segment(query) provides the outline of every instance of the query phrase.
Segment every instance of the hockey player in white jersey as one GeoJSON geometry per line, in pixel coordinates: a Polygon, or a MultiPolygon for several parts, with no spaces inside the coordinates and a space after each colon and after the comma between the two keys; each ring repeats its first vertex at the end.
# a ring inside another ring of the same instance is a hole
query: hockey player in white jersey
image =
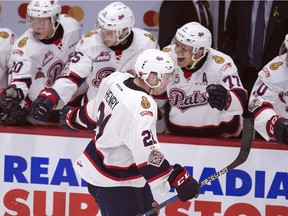
{"type": "Polygon", "coordinates": [[[115,72],[102,81],[96,98],[81,107],[73,108],[69,106],[63,108],[60,117],[61,126],[68,130],[74,130],[85,129],[94,130],[97,121],[96,136],[88,145],[83,153],[75,163],[74,168],[88,184],[88,189],[99,207],[102,215],[111,216],[130,216],[141,215],[151,209],[154,201],[150,187],[156,192],[163,194],[169,191],[171,187],[176,188],[180,200],[185,201],[194,197],[199,193],[199,183],[190,176],[186,169],[178,164],[172,169],[169,163],[161,152],[160,146],[156,136],[157,104],[150,95],[152,93],[156,95],[167,83],[170,75],[173,71],[174,63],[168,54],[157,49],[147,49],[141,53],[137,59],[135,66],[136,78],[128,73],[115,72]]]}
{"type": "Polygon", "coordinates": [[[7,86],[8,82],[8,73],[10,57],[11,50],[14,43],[16,39],[16,36],[11,29],[7,28],[0,28],[0,89],[7,86]]]}
{"type": "MultiPolygon", "coordinates": [[[[68,61],[70,56],[74,53],[77,43],[81,37],[81,28],[78,22],[74,19],[66,15],[60,15],[61,11],[61,7],[57,0],[53,1],[45,0],[32,0],[27,7],[27,22],[31,28],[30,28],[19,37],[12,48],[11,60],[12,64],[10,70],[12,81],[6,88],[2,89],[0,99],[1,108],[5,108],[4,116],[2,114],[1,124],[21,124],[25,123],[25,111],[36,98],[39,93],[43,88],[52,86],[57,78],[61,75],[62,70],[68,61]]],[[[51,119],[47,119],[47,123],[52,122],[59,122],[59,111],[51,115],[51,119]]],[[[30,120],[37,124],[31,116],[30,120]]],[[[58,108],[62,108],[60,103],[58,108]]]]}
{"type": "Polygon", "coordinates": [[[94,98],[97,94],[99,86],[102,80],[113,72],[134,53],[138,50],[150,48],[156,48],[158,45],[156,40],[152,34],[141,29],[133,27],[135,22],[134,16],[132,11],[128,6],[121,2],[112,2],[98,13],[98,28],[88,33],[81,39],[77,45],[77,51],[66,69],[66,74],[58,79],[54,85],[40,93],[37,100],[31,105],[31,113],[34,118],[40,120],[45,120],[48,116],[49,112],[59,101],[63,101],[65,105],[70,99],[73,93],[78,89],[81,84],[85,81],[88,86],[88,90],[83,101],[87,102],[94,98]]]}
{"type": "Polygon", "coordinates": [[[287,52],[288,46],[288,36],[287,34],[281,49],[280,55],[276,57],[263,67],[263,68],[258,74],[258,78],[254,85],[249,99],[249,103],[248,110],[250,114],[253,118],[255,122],[255,129],[265,140],[270,141],[270,140],[275,141],[282,143],[288,144],[288,56],[287,52]]]}
{"type": "Polygon", "coordinates": [[[223,137],[238,136],[242,129],[242,116],[243,110],[248,98],[246,90],[243,87],[238,74],[237,69],[232,59],[228,56],[212,48],[211,47],[212,40],[210,31],[197,22],[190,22],[178,29],[175,38],[175,42],[171,45],[165,48],[178,64],[175,68],[175,72],[171,80],[167,86],[167,91],[158,97],[158,104],[161,109],[168,99],[169,100],[170,110],[166,110],[167,118],[167,128],[169,132],[181,135],[192,136],[219,136],[223,137]]]}

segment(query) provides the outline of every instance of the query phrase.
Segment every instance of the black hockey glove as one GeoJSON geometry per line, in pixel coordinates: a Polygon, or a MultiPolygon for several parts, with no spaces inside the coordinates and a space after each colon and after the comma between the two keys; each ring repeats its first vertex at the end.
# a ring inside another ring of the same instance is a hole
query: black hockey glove
{"type": "Polygon", "coordinates": [[[0,107],[5,110],[6,109],[10,109],[8,108],[14,105],[12,104],[20,104],[20,102],[24,99],[24,95],[22,90],[21,89],[16,87],[16,85],[10,85],[5,88],[2,88],[0,92],[0,107]]]}
{"type": "Polygon", "coordinates": [[[211,84],[207,86],[206,90],[208,94],[209,97],[208,100],[209,103],[212,108],[215,108],[221,111],[226,110],[229,103],[230,95],[229,93],[222,85],[218,84],[211,84]]]}
{"type": "Polygon", "coordinates": [[[27,123],[26,118],[26,111],[18,104],[24,99],[24,95],[22,90],[14,85],[11,85],[2,89],[0,92],[0,124],[3,125],[24,125],[27,123]]]}
{"type": "Polygon", "coordinates": [[[26,119],[26,114],[25,110],[22,109],[21,106],[15,103],[12,108],[11,111],[6,112],[1,112],[0,115],[0,124],[3,125],[7,125],[22,126],[27,124],[28,123],[26,119]]]}
{"type": "Polygon", "coordinates": [[[29,111],[33,118],[40,121],[44,121],[48,119],[50,115],[50,111],[57,106],[58,102],[60,98],[56,91],[54,89],[50,88],[51,89],[43,89],[39,94],[35,100],[34,100],[29,109],[29,111]]]}
{"type": "Polygon", "coordinates": [[[71,106],[65,106],[64,108],[60,110],[60,117],[59,119],[61,128],[62,128],[67,131],[72,132],[78,132],[78,128],[72,124],[75,118],[75,116],[77,112],[78,108],[75,108],[71,106]]]}
{"type": "Polygon", "coordinates": [[[267,130],[269,135],[272,136],[274,135],[275,139],[278,141],[276,142],[288,144],[288,119],[286,119],[278,115],[275,115],[268,121],[267,126],[267,130]]]}
{"type": "Polygon", "coordinates": [[[191,177],[185,167],[183,167],[178,164],[174,164],[174,169],[170,175],[168,179],[170,186],[175,188],[178,194],[178,198],[183,202],[193,198],[197,198],[199,194],[200,190],[200,186],[198,182],[193,178],[191,177]]]}

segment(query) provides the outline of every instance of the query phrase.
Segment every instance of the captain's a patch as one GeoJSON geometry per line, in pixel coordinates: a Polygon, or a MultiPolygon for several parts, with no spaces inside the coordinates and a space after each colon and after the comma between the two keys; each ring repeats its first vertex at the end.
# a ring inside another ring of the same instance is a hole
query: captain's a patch
{"type": "Polygon", "coordinates": [[[148,165],[151,165],[156,167],[160,167],[163,162],[165,158],[163,154],[157,149],[153,148],[151,148],[151,150],[150,154],[148,158],[148,165]]]}

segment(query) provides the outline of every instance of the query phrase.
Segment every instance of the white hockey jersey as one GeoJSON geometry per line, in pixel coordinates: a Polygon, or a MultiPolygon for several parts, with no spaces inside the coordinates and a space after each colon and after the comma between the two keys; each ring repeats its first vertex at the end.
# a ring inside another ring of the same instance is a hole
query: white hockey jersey
{"type": "Polygon", "coordinates": [[[97,126],[95,139],[89,143],[87,147],[83,153],[75,163],[74,168],[84,180],[94,185],[106,187],[128,186],[135,187],[143,187],[147,181],[153,189],[159,193],[165,193],[169,191],[170,187],[167,180],[169,175],[172,170],[168,162],[160,151],[160,147],[156,135],[157,105],[153,98],[142,89],[135,85],[131,80],[132,74],[116,72],[103,80],[96,97],[78,110],[76,120],[77,123],[87,127],[91,123],[97,122],[97,126]]]}
{"type": "Polygon", "coordinates": [[[35,39],[31,28],[29,29],[17,39],[13,47],[11,58],[13,65],[11,69],[12,75],[12,84],[16,84],[17,88],[21,88],[24,94],[30,101],[34,101],[37,97],[40,91],[46,87],[51,87],[55,81],[61,74],[63,69],[76,48],[77,43],[81,37],[81,28],[78,22],[74,19],[66,15],[60,15],[59,21],[64,29],[64,33],[61,42],[57,47],[55,44],[45,44],[35,39]]]}
{"type": "Polygon", "coordinates": [[[255,121],[254,126],[257,132],[267,141],[275,139],[267,130],[267,122],[275,115],[279,115],[283,117],[288,119],[288,72],[286,59],[286,54],[281,56],[276,57],[265,66],[263,68],[258,74],[258,78],[255,83],[252,90],[249,100],[249,111],[252,115],[255,121]]]}
{"type": "MultiPolygon", "coordinates": [[[[228,56],[211,48],[203,65],[196,71],[192,74],[190,78],[185,78],[183,70],[178,66],[175,67],[175,71],[170,81],[167,86],[166,91],[167,96],[157,101],[160,108],[166,100],[164,99],[169,99],[169,103],[171,107],[169,114],[167,125],[167,128],[172,132],[190,136],[221,136],[226,137],[239,135],[242,129],[242,113],[247,100],[247,92],[243,87],[239,77],[237,69],[232,59],[228,56]],[[208,94],[206,91],[206,87],[210,84],[220,84],[226,88],[231,94],[231,99],[230,104],[227,110],[220,111],[215,108],[213,110],[208,102],[208,94]]],[[[176,56],[174,49],[174,45],[170,47],[165,48],[177,63],[176,56]]]]}
{"type": "MultiPolygon", "coordinates": [[[[95,98],[100,84],[103,79],[112,73],[129,57],[138,50],[159,47],[155,38],[151,33],[137,28],[131,28],[134,35],[133,40],[129,48],[123,50],[121,54],[117,56],[116,52],[106,46],[105,45],[100,37],[99,29],[88,33],[78,42],[75,55],[73,56],[69,65],[65,70],[65,75],[57,80],[53,87],[57,92],[62,100],[66,103],[70,100],[71,96],[85,79],[88,89],[85,102],[95,98]],[[63,88],[64,85],[67,88],[63,88]]],[[[131,64],[130,70],[133,69],[134,64],[131,64]]]]}
{"type": "Polygon", "coordinates": [[[8,73],[10,56],[11,50],[14,43],[16,39],[16,36],[10,29],[6,28],[0,28],[0,89],[7,86],[8,82],[8,73]]]}

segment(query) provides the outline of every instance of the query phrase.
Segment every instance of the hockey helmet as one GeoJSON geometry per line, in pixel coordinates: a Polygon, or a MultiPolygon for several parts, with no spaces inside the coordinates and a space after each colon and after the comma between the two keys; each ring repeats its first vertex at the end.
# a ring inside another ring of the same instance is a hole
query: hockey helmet
{"type": "Polygon", "coordinates": [[[50,18],[53,25],[54,32],[53,34],[54,36],[55,31],[57,28],[59,24],[59,16],[61,12],[61,7],[58,3],[58,0],[52,0],[54,1],[48,0],[31,0],[27,7],[27,20],[30,25],[31,23],[31,19],[32,17],[43,18],[50,18]]]}
{"type": "Polygon", "coordinates": [[[134,25],[135,21],[133,13],[131,9],[123,3],[121,2],[113,2],[100,11],[98,15],[98,20],[100,27],[110,30],[121,30],[125,28],[127,28],[131,29],[134,25]]]}
{"type": "Polygon", "coordinates": [[[116,30],[117,40],[120,42],[126,39],[130,33],[133,26],[134,26],[135,22],[134,16],[132,11],[128,6],[121,2],[113,2],[107,6],[102,10],[98,13],[98,25],[102,28],[109,30],[116,30]],[[128,33],[126,37],[120,40],[119,36],[121,35],[123,29],[124,29],[126,28],[128,29],[128,33]]]}
{"type": "Polygon", "coordinates": [[[42,18],[58,16],[61,12],[61,8],[59,4],[58,5],[58,0],[52,0],[54,1],[48,0],[31,0],[27,7],[27,14],[32,17],[38,17],[42,18]]]}
{"type": "Polygon", "coordinates": [[[155,88],[160,86],[163,80],[165,74],[173,73],[174,69],[174,63],[170,56],[167,53],[157,49],[148,49],[141,52],[136,61],[134,68],[137,75],[140,78],[151,88],[155,88]],[[148,75],[152,72],[158,73],[157,74],[157,76],[160,82],[155,86],[151,86],[147,81],[148,75]]]}
{"type": "Polygon", "coordinates": [[[191,22],[186,24],[177,30],[175,37],[176,40],[183,44],[187,46],[192,47],[192,53],[194,53],[201,49],[204,51],[203,56],[208,52],[212,44],[212,37],[210,31],[199,23],[197,22],[191,22]]]}

